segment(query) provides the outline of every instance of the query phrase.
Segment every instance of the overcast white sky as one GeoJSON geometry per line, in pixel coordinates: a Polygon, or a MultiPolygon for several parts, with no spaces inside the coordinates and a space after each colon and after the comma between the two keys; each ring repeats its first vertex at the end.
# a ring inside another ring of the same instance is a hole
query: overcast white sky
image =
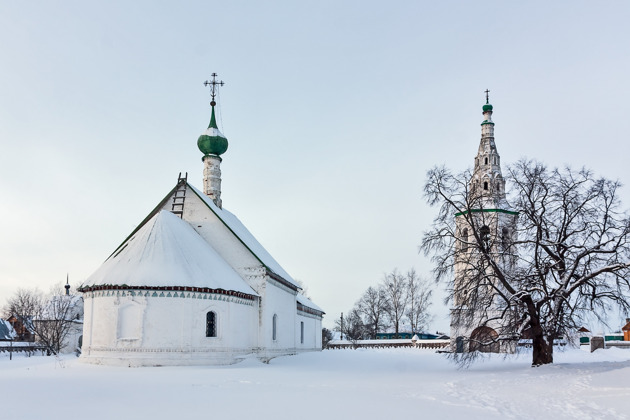
{"type": "MultiPolygon", "coordinates": [[[[188,172],[191,183],[201,187],[202,162],[195,142],[209,121],[209,91],[201,84],[215,71],[226,83],[220,95],[219,124],[230,143],[222,165],[224,207],[236,214],[292,276],[304,282],[313,300],[327,312],[324,325],[330,327],[340,312],[349,310],[364,290],[396,267],[430,276],[431,263],[417,252],[422,232],[428,228],[435,212],[424,203],[421,191],[427,169],[444,163],[457,172],[471,166],[479,141],[485,88],[491,89],[497,146],[504,165],[523,157],[537,158],[553,165],[590,166],[597,174],[629,183],[630,84],[630,3],[623,1],[441,1],[327,1],[309,2],[121,1],[75,1],[0,2],[0,303],[18,287],[48,287],[69,277],[76,284],[88,277],[175,184],[179,171],[188,172]]],[[[433,329],[448,330],[447,309],[437,299],[433,329]]],[[[630,192],[625,188],[625,207],[630,207],[630,192]]]]}

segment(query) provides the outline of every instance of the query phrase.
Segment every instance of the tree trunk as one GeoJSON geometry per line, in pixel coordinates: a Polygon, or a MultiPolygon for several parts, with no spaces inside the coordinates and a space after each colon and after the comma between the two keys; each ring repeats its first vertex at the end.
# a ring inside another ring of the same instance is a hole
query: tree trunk
{"type": "Polygon", "coordinates": [[[533,336],[532,345],[533,343],[533,350],[532,365],[534,367],[553,363],[553,338],[545,337],[541,334],[537,334],[533,336]]]}
{"type": "Polygon", "coordinates": [[[553,363],[553,337],[549,336],[545,336],[543,329],[541,325],[540,318],[533,301],[531,298],[526,298],[524,302],[528,310],[530,318],[529,324],[532,337],[532,345],[533,349],[532,360],[532,366],[535,367],[553,363]]]}

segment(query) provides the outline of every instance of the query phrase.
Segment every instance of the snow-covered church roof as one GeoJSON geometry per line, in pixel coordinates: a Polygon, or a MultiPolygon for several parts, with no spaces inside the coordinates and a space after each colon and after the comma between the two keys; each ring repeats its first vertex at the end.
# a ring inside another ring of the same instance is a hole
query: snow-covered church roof
{"type": "Polygon", "coordinates": [[[297,302],[302,305],[306,307],[310,308],[322,313],[323,314],[325,313],[321,308],[314,303],[308,298],[300,293],[298,293],[296,297],[297,302]]]}
{"type": "Polygon", "coordinates": [[[228,211],[219,207],[213,202],[211,198],[201,192],[192,185],[186,184],[212,211],[225,225],[249,250],[267,269],[279,276],[299,289],[299,285],[280,265],[257,240],[235,215],[228,211]]]}
{"type": "Polygon", "coordinates": [[[256,296],[257,294],[215,250],[186,222],[170,212],[162,210],[158,212],[129,237],[103,264],[100,268],[85,281],[83,288],[105,285],[123,285],[131,287],[196,287],[234,291],[256,296]]]}

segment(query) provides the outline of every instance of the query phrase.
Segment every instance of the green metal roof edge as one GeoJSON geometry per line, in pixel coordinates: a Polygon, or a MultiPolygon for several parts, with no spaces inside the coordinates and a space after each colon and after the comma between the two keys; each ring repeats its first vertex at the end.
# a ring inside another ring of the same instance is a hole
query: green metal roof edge
{"type": "Polygon", "coordinates": [[[149,214],[125,239],[108,257],[106,261],[110,259],[130,238],[150,220],[168,200],[169,197],[175,192],[179,185],[179,181],[174,188],[162,199],[159,203],[149,214]]]}
{"type": "MultiPolygon", "coordinates": [[[[199,196],[194,188],[189,188],[215,215],[224,225],[243,245],[267,270],[283,280],[289,285],[297,290],[299,288],[269,268],[244,242],[229,226],[221,217],[221,216],[214,211],[211,206],[209,206],[204,199],[204,198],[199,196]]],[[[187,183],[188,187],[191,185],[187,183]]]]}
{"type": "Polygon", "coordinates": [[[469,212],[473,213],[490,212],[495,212],[508,214],[513,215],[519,215],[519,212],[510,211],[502,209],[470,209],[472,210],[468,210],[461,212],[459,212],[454,215],[457,217],[463,215],[469,212]]]}

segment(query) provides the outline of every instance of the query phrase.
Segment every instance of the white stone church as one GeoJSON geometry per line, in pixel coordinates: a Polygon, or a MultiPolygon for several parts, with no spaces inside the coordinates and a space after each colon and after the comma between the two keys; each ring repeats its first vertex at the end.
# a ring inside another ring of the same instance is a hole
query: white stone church
{"type": "Polygon", "coordinates": [[[299,352],[321,350],[322,310],[300,293],[301,287],[274,259],[237,218],[221,206],[221,156],[227,149],[228,141],[218,129],[215,117],[215,88],[221,83],[212,78],[212,112],[209,128],[198,138],[198,146],[204,156],[203,192],[188,183],[187,177],[179,177],[177,184],[82,286],[84,301],[84,327],[81,359],[90,363],[132,366],[231,364],[251,355],[265,361],[277,356],[295,354],[299,352]]]}

